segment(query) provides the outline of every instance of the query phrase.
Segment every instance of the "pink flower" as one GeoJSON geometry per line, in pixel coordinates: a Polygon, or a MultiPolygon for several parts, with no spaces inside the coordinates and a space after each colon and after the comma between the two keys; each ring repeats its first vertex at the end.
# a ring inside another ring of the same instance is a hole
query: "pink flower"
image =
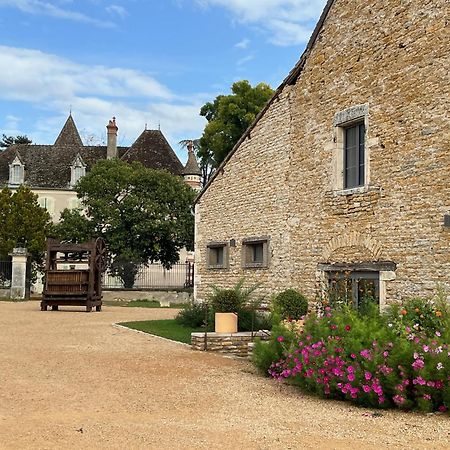
{"type": "Polygon", "coordinates": [[[435,334],[438,338],[439,337],[441,336],[441,333],[438,331],[436,331],[435,334]]]}
{"type": "Polygon", "coordinates": [[[419,370],[423,368],[424,366],[425,365],[423,360],[421,359],[416,359],[412,364],[413,369],[415,370],[419,370]]]}
{"type": "Polygon", "coordinates": [[[349,356],[353,359],[356,359],[357,358],[356,354],[353,353],[349,356]]]}
{"type": "Polygon", "coordinates": [[[335,330],[337,329],[337,326],[334,324],[333,323],[330,327],[330,329],[335,330]]]}
{"type": "Polygon", "coordinates": [[[277,339],[277,341],[281,343],[282,342],[285,340],[283,336],[278,336],[277,339]]]}
{"type": "Polygon", "coordinates": [[[364,358],[369,359],[370,357],[370,351],[367,349],[365,349],[360,351],[360,355],[364,358]]]}
{"type": "Polygon", "coordinates": [[[345,328],[345,329],[348,333],[351,329],[350,325],[346,325],[345,328]]]}
{"type": "Polygon", "coordinates": [[[349,381],[353,382],[355,380],[355,376],[354,373],[349,373],[347,377],[349,381]]]}
{"type": "Polygon", "coordinates": [[[389,352],[388,351],[384,351],[383,353],[383,357],[386,358],[389,356],[389,352]]]}
{"type": "Polygon", "coordinates": [[[372,378],[372,374],[370,372],[366,371],[364,377],[365,375],[365,379],[367,380],[370,380],[372,378]]]}
{"type": "Polygon", "coordinates": [[[429,394],[424,394],[423,397],[424,400],[431,400],[431,395],[429,394]]]}
{"type": "Polygon", "coordinates": [[[398,405],[400,405],[404,403],[405,402],[405,398],[404,397],[399,395],[395,395],[393,398],[393,401],[398,405]]]}
{"type": "Polygon", "coordinates": [[[354,373],[355,370],[353,366],[352,367],[351,365],[347,367],[347,372],[350,373],[354,373]]]}
{"type": "Polygon", "coordinates": [[[441,412],[445,412],[447,411],[447,407],[444,405],[442,405],[438,407],[438,410],[441,412]]]}
{"type": "Polygon", "coordinates": [[[371,387],[368,385],[362,385],[362,388],[365,393],[369,393],[371,391],[371,387]]]}

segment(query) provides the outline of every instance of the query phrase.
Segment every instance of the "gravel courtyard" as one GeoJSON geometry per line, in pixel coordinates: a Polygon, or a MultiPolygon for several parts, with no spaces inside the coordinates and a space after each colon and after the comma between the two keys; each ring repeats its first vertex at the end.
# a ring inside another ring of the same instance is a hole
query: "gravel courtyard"
{"type": "Polygon", "coordinates": [[[371,410],[355,408],[345,403],[321,400],[303,395],[292,388],[258,376],[248,362],[192,351],[186,346],[113,326],[118,321],[171,318],[174,310],[135,308],[107,307],[100,313],[86,313],[75,307],[41,313],[38,302],[16,303],[0,302],[0,449],[7,449],[207,449],[311,449],[450,448],[450,417],[435,415],[428,416],[395,412],[382,412],[382,416],[374,417],[371,410]]]}

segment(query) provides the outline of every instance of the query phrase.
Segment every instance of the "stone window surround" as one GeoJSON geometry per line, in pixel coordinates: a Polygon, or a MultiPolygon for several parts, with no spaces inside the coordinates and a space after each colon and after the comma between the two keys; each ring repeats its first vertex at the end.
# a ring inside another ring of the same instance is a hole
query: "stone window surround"
{"type": "Polygon", "coordinates": [[[260,236],[256,237],[243,238],[242,242],[242,268],[247,269],[264,269],[269,267],[269,250],[270,236],[260,236]],[[250,255],[251,246],[257,244],[263,244],[263,262],[252,262],[250,259],[249,261],[250,255]]]}
{"type": "MultiPolygon", "coordinates": [[[[392,262],[382,262],[376,263],[375,261],[374,265],[376,270],[379,274],[379,305],[380,311],[384,311],[388,305],[387,300],[387,283],[396,279],[396,264],[392,262]]],[[[322,287],[322,295],[326,292],[328,281],[328,272],[337,270],[337,265],[323,264],[318,264],[316,275],[316,279],[322,287]]],[[[359,264],[355,264],[354,270],[368,270],[364,263],[359,264]]]]}
{"type": "Polygon", "coordinates": [[[212,241],[207,244],[207,253],[206,257],[207,265],[207,269],[216,270],[225,269],[229,269],[229,243],[226,241],[212,241]],[[223,248],[223,264],[220,265],[216,264],[211,264],[211,258],[213,251],[218,248],[223,248]]]}
{"type": "Polygon", "coordinates": [[[369,191],[370,179],[370,148],[375,143],[368,139],[369,123],[368,119],[369,107],[367,103],[350,107],[335,114],[333,120],[333,130],[332,161],[333,166],[332,175],[332,188],[334,195],[349,195],[357,193],[363,193],[369,191]],[[344,161],[345,129],[350,126],[355,125],[362,122],[364,123],[365,131],[365,153],[364,151],[365,176],[364,185],[347,189],[344,189],[344,161]]]}

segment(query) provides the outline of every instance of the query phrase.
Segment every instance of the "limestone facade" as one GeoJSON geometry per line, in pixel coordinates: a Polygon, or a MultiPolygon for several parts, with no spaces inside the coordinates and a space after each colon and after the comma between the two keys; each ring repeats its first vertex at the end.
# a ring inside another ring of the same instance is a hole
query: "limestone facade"
{"type": "Polygon", "coordinates": [[[203,300],[209,294],[209,285],[231,286],[244,276],[248,284],[262,283],[260,291],[269,294],[294,286],[313,300],[329,275],[326,268],[336,263],[343,265],[379,265],[377,276],[381,304],[414,296],[432,296],[438,283],[450,292],[450,226],[444,226],[444,216],[450,213],[450,44],[450,3],[445,0],[376,1],[330,0],[301,60],[279,88],[266,109],[244,136],[196,200],[196,299],[203,300]],[[364,181],[358,187],[343,189],[343,134],[346,126],[356,122],[364,124],[364,181]],[[243,250],[246,238],[264,236],[267,240],[267,266],[243,267],[243,250]],[[209,244],[218,242],[225,246],[226,263],[222,269],[209,264],[209,244]]]}

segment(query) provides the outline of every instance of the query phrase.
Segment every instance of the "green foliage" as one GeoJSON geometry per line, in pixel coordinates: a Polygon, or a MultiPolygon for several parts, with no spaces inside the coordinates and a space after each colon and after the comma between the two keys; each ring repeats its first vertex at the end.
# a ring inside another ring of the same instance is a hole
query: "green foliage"
{"type": "Polygon", "coordinates": [[[201,108],[200,115],[204,116],[208,122],[204,130],[197,153],[202,167],[209,165],[217,168],[234,146],[245,131],[252,123],[258,114],[266,104],[273,94],[273,90],[266,83],[260,83],[253,88],[247,80],[244,80],[233,83],[232,87],[232,95],[220,95],[212,102],[208,102],[201,108]]]}
{"type": "Polygon", "coordinates": [[[297,334],[292,335],[293,330],[276,328],[269,343],[258,343],[254,360],[260,370],[265,370],[272,359],[267,373],[280,380],[287,379],[306,391],[329,398],[344,399],[369,407],[397,407],[403,409],[417,409],[423,411],[447,411],[450,406],[450,365],[448,335],[450,321],[447,309],[430,309],[430,304],[424,300],[413,299],[391,310],[388,314],[381,314],[376,306],[369,303],[363,312],[345,306],[332,310],[328,305],[321,316],[311,315],[305,321],[304,329],[297,334]],[[393,323],[395,313],[417,324],[417,308],[422,308],[423,319],[437,311],[441,311],[441,329],[435,329],[434,319],[429,321],[424,320],[420,326],[412,327],[404,323],[399,327],[393,323]],[[403,311],[406,307],[414,309],[410,319],[403,311]]]}
{"type": "Polygon", "coordinates": [[[399,334],[406,334],[409,328],[418,332],[424,332],[432,336],[437,330],[441,330],[445,328],[445,322],[449,316],[449,306],[448,302],[435,303],[434,301],[420,298],[415,298],[404,301],[400,304],[391,305],[388,309],[387,314],[388,321],[393,325],[399,334]]]}
{"type": "Polygon", "coordinates": [[[235,290],[229,289],[221,289],[216,292],[211,298],[211,305],[213,309],[217,312],[223,313],[232,312],[237,313],[243,306],[243,300],[235,290]]]}
{"type": "Polygon", "coordinates": [[[250,296],[260,285],[255,285],[245,289],[244,286],[245,280],[241,279],[230,289],[225,289],[215,286],[211,286],[213,291],[209,297],[208,302],[212,307],[215,312],[233,312],[238,313],[246,305],[256,308],[258,302],[251,302],[250,296]]]}
{"type": "Polygon", "coordinates": [[[43,264],[47,238],[52,232],[52,225],[49,213],[44,209],[40,207],[37,200],[38,196],[32,193],[30,189],[22,185],[13,193],[10,189],[6,188],[0,191],[0,260],[4,260],[8,259],[8,255],[14,247],[19,246],[26,247],[31,256],[31,260],[35,269],[43,264]]]}
{"type": "Polygon", "coordinates": [[[206,310],[208,306],[204,304],[192,302],[181,310],[175,318],[175,321],[180,325],[188,327],[196,328],[204,326],[205,322],[205,316],[206,310]]]}
{"type": "Polygon", "coordinates": [[[1,139],[0,142],[0,151],[5,149],[12,145],[17,144],[31,144],[32,142],[26,135],[10,136],[3,134],[1,139]]]}
{"type": "Polygon", "coordinates": [[[75,187],[85,212],[85,216],[79,211],[63,212],[57,231],[60,238],[76,242],[88,240],[94,236],[100,236],[105,239],[110,257],[117,263],[113,267],[110,260],[110,270],[124,278],[128,286],[133,282],[138,265],[158,261],[168,268],[178,261],[180,248],[192,248],[194,223],[191,207],[195,194],[193,190],[184,183],[182,179],[164,171],[148,169],[137,163],[129,164],[117,159],[99,161],[88,174],[80,180],[75,187]]]}
{"type": "Polygon", "coordinates": [[[268,371],[273,362],[281,359],[286,347],[292,346],[297,339],[295,333],[285,327],[280,320],[280,316],[275,313],[273,320],[273,324],[271,328],[271,335],[269,340],[265,341],[258,339],[256,340],[252,355],[252,361],[262,375],[268,376],[269,375],[268,371]],[[280,337],[284,338],[281,341],[280,337]]]}
{"type": "Polygon", "coordinates": [[[307,314],[308,310],[308,302],[307,298],[295,289],[288,289],[279,293],[273,300],[273,304],[275,309],[279,310],[281,315],[282,319],[292,319],[297,320],[301,318],[307,314]]]}

